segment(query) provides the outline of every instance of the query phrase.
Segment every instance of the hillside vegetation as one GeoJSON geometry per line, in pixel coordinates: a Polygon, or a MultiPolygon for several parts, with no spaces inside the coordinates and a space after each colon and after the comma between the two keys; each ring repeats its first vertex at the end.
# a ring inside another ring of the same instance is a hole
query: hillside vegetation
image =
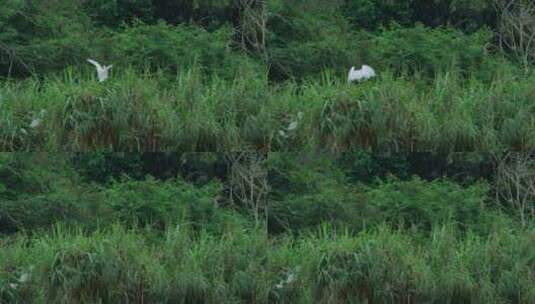
{"type": "Polygon", "coordinates": [[[380,1],[306,1],[302,2],[272,1],[194,1],[172,2],[140,0],[136,1],[89,1],[81,3],[66,1],[11,1],[0,15],[0,74],[5,78],[0,84],[0,147],[5,151],[131,151],[223,152],[232,150],[281,151],[323,150],[341,152],[367,149],[379,152],[462,152],[508,150],[532,150],[535,144],[534,86],[528,46],[525,56],[516,56],[522,46],[506,47],[530,32],[508,33],[505,13],[498,10],[493,1],[437,1],[432,6],[425,1],[408,1],[404,4],[385,4],[380,1]],[[369,83],[349,86],[346,82],[349,66],[372,65],[380,76],[369,83]],[[113,66],[111,80],[101,84],[95,82],[93,67],[86,62],[88,57],[113,66]],[[305,115],[298,128],[285,136],[280,136],[300,111],[305,115]],[[30,127],[34,118],[43,121],[37,127],[30,127]],[[420,19],[423,12],[438,17],[420,19]]]}
{"type": "Polygon", "coordinates": [[[14,0],[1,4],[0,23],[0,303],[458,303],[535,303],[535,5],[529,0],[337,0],[333,1],[233,0],[64,0],[34,1],[14,0]],[[379,75],[371,80],[348,84],[349,68],[371,65],[379,75]],[[87,58],[112,66],[110,77],[101,83],[87,58]]]}

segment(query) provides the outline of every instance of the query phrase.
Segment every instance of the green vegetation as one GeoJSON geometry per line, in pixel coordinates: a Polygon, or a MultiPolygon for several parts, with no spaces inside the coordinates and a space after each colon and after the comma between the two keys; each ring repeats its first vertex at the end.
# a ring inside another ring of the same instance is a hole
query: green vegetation
{"type": "MultiPolygon", "coordinates": [[[[247,154],[241,158],[220,154],[103,154],[1,153],[0,230],[3,234],[0,246],[0,297],[4,302],[117,303],[135,302],[182,303],[340,303],[370,301],[386,302],[529,303],[535,300],[532,283],[535,278],[533,213],[526,212],[526,222],[522,224],[514,205],[495,199],[488,179],[482,176],[476,181],[454,182],[456,173],[476,166],[467,165],[447,178],[428,181],[411,175],[421,161],[406,160],[404,165],[388,169],[390,159],[376,159],[364,152],[352,160],[317,154],[247,154]],[[234,161],[248,168],[256,190],[240,187],[236,172],[240,168],[234,161]],[[379,178],[383,170],[406,178],[387,177],[371,182],[352,173],[370,169],[379,178]],[[254,164],[261,166],[270,189],[265,200],[256,199],[263,194],[254,164]],[[267,218],[256,216],[259,211],[267,218]]],[[[476,160],[483,167],[485,159],[476,160]]]]}
{"type": "Polygon", "coordinates": [[[440,74],[428,83],[422,78],[407,80],[383,71],[382,79],[352,87],[328,73],[325,77],[332,80],[307,82],[302,85],[291,83],[275,87],[270,86],[266,78],[251,69],[232,81],[220,79],[205,80],[196,70],[180,73],[175,81],[169,82],[166,78],[151,74],[138,75],[132,69],[102,85],[93,83],[87,79],[51,80],[41,84],[36,79],[4,84],[2,88],[3,105],[0,109],[0,145],[4,151],[108,151],[151,152],[166,151],[189,152],[218,152],[252,150],[277,152],[315,149],[333,152],[345,152],[366,149],[379,153],[422,152],[491,152],[507,150],[529,151],[535,148],[535,108],[532,102],[535,98],[534,77],[519,77],[509,71],[489,83],[474,78],[466,79],[455,73],[440,74]],[[303,112],[303,121],[285,138],[278,133],[296,120],[299,112],[303,112]],[[41,125],[31,129],[30,124],[43,108],[46,112],[41,125]]]}
{"type": "Polygon", "coordinates": [[[244,0],[135,0],[39,1],[9,0],[0,9],[0,295],[0,303],[464,303],[535,303],[535,41],[535,10],[531,0],[340,0],[266,1],[244,0]],[[350,66],[372,65],[379,77],[359,83],[346,83],[350,66]],[[89,57],[112,67],[109,79],[97,83],[94,67],[85,61],[89,57]]]}
{"type": "Polygon", "coordinates": [[[485,237],[469,234],[460,240],[446,227],[434,229],[426,241],[417,240],[407,235],[383,228],[353,236],[324,228],[320,233],[296,239],[288,238],[272,243],[260,232],[236,229],[216,238],[204,233],[194,237],[186,230],[167,229],[155,240],[152,231],[131,231],[116,227],[88,234],[59,227],[49,236],[38,239],[17,238],[0,247],[1,269],[0,294],[4,302],[55,302],[62,303],[83,302],[124,303],[128,302],[179,303],[358,303],[367,299],[383,303],[429,302],[434,303],[531,303],[535,298],[533,291],[533,231],[497,232],[485,237]],[[31,270],[29,282],[18,283],[19,276],[31,270]],[[286,281],[290,273],[295,273],[295,280],[278,288],[281,281],[286,281]],[[10,288],[8,284],[17,284],[17,289],[10,288]]]}
{"type": "MultiPolygon", "coordinates": [[[[252,150],[261,151],[301,151],[311,149],[341,152],[369,149],[376,152],[489,152],[507,150],[532,150],[535,145],[533,73],[523,68],[511,53],[499,51],[491,23],[471,31],[450,26],[431,28],[419,23],[412,25],[384,25],[373,31],[365,32],[344,16],[352,6],[291,4],[274,1],[266,7],[248,9],[251,18],[269,18],[265,29],[244,29],[246,20],[226,20],[226,10],[234,11],[234,4],[221,5],[221,21],[201,27],[196,23],[170,24],[150,16],[159,6],[151,7],[148,1],[135,2],[132,7],[117,2],[112,8],[105,5],[106,1],[89,1],[88,6],[78,10],[71,7],[79,4],[56,1],[45,7],[14,1],[0,18],[7,33],[0,35],[1,54],[0,75],[8,76],[0,84],[0,148],[4,151],[47,151],[51,152],[136,151],[218,152],[252,150]],[[364,84],[348,86],[345,79],[349,65],[369,64],[379,71],[379,78],[364,84]],[[88,56],[114,64],[111,79],[103,84],[95,84],[93,67],[84,61],[88,56]],[[305,118],[288,138],[279,135],[301,111],[305,118]],[[60,27],[62,18],[49,19],[59,10],[73,20],[68,27],[60,27]],[[31,128],[31,121],[45,110],[41,125],[31,128]],[[124,21],[121,26],[110,24],[114,17],[124,21]],[[41,33],[26,24],[28,17],[41,33]],[[43,11],[53,15],[33,16],[43,11]]],[[[385,7],[384,14],[393,11],[401,14],[400,8],[385,7]]],[[[412,14],[408,10],[405,17],[394,15],[394,21],[402,21],[412,14]]],[[[206,13],[213,18],[220,16],[209,9],[206,13]]]]}

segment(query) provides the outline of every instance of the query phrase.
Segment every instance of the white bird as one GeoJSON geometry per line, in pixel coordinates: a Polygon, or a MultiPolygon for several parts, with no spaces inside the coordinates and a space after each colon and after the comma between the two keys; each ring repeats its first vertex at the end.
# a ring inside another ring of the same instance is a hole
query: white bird
{"type": "Polygon", "coordinates": [[[35,128],[39,126],[42,122],[43,118],[46,113],[46,110],[42,109],[39,114],[39,117],[33,119],[30,125],[30,128],[35,128]]]}
{"type": "Polygon", "coordinates": [[[288,277],[287,278],[286,282],[284,283],[289,284],[290,284],[294,282],[296,278],[295,274],[294,273],[290,273],[288,277]]]}
{"type": "Polygon", "coordinates": [[[23,273],[18,280],[20,284],[21,283],[25,283],[29,281],[30,279],[30,274],[28,273],[23,273]]]}
{"type": "Polygon", "coordinates": [[[34,119],[33,119],[30,125],[30,128],[35,128],[39,126],[41,124],[42,120],[40,118],[36,118],[34,119]]]}
{"type": "Polygon", "coordinates": [[[99,63],[94,60],[91,59],[87,59],[87,61],[95,66],[97,70],[97,75],[100,83],[101,82],[105,81],[108,77],[109,75],[109,71],[113,65],[105,66],[100,65],[99,63]]]}
{"type": "Polygon", "coordinates": [[[283,285],[288,285],[294,282],[296,278],[296,276],[294,272],[290,272],[286,280],[282,280],[277,284],[275,286],[277,289],[281,289],[285,286],[283,285]]]}
{"type": "Polygon", "coordinates": [[[298,126],[298,122],[296,121],[292,121],[294,122],[291,122],[287,129],[289,131],[295,130],[298,126]]]}
{"type": "MultiPolygon", "coordinates": [[[[29,282],[30,278],[30,273],[22,273],[18,281],[21,284],[25,284],[25,283],[29,282]]],[[[11,283],[10,282],[9,287],[13,289],[17,289],[19,285],[19,284],[15,283],[11,283]]],[[[33,267],[31,267],[30,269],[31,271],[33,267]]]]}
{"type": "Polygon", "coordinates": [[[360,81],[364,80],[369,79],[376,76],[375,70],[369,66],[365,65],[362,65],[361,69],[357,70],[356,70],[354,66],[352,66],[349,72],[348,77],[348,82],[350,83],[355,80],[360,82],[360,81]]]}

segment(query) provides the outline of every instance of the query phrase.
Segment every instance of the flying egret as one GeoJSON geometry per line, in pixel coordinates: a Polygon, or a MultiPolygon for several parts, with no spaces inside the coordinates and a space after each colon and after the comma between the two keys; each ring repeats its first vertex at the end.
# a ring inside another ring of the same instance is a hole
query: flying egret
{"type": "Polygon", "coordinates": [[[109,74],[109,70],[111,69],[112,65],[107,66],[103,66],[94,60],[90,59],[87,59],[87,61],[95,66],[97,70],[97,75],[100,83],[101,82],[105,81],[108,78],[109,74]]]}
{"type": "Polygon", "coordinates": [[[376,76],[375,70],[369,66],[365,65],[362,65],[361,69],[357,70],[356,70],[354,66],[352,66],[349,72],[348,77],[348,82],[350,83],[356,80],[360,82],[360,81],[364,80],[369,79],[376,76]]]}

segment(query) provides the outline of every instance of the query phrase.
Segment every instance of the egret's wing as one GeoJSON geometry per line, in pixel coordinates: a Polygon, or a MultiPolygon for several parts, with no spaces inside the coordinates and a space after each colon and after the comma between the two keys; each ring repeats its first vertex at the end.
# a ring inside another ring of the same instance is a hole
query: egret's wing
{"type": "Polygon", "coordinates": [[[356,79],[356,72],[352,67],[348,74],[348,81],[350,82],[356,79]]]}
{"type": "Polygon", "coordinates": [[[294,122],[291,122],[287,129],[289,131],[295,130],[298,126],[298,123],[296,121],[292,121],[294,122]]]}
{"type": "Polygon", "coordinates": [[[355,71],[354,75],[353,76],[355,80],[360,81],[364,76],[364,74],[362,70],[363,69],[355,71]]]}
{"type": "Polygon", "coordinates": [[[98,70],[102,69],[102,66],[97,62],[91,59],[87,59],[87,61],[95,66],[98,70]]]}
{"type": "Polygon", "coordinates": [[[365,65],[363,65],[361,71],[362,69],[363,73],[369,77],[371,77],[375,76],[375,72],[374,69],[369,66],[365,65]]]}
{"type": "Polygon", "coordinates": [[[35,118],[37,119],[33,119],[30,125],[30,128],[34,128],[38,127],[41,123],[41,119],[35,118]]]}

